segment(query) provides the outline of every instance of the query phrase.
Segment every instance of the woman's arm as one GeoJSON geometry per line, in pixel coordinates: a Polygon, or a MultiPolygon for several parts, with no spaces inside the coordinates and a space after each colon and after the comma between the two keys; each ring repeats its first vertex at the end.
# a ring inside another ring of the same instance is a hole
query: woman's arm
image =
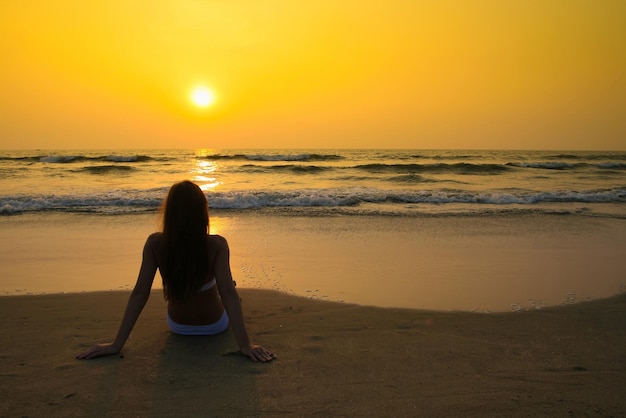
{"type": "Polygon", "coordinates": [[[275,355],[259,345],[251,344],[245,327],[240,299],[235,287],[230,269],[229,252],[227,240],[220,236],[214,236],[219,245],[218,253],[216,257],[214,274],[223,305],[228,315],[231,327],[235,336],[240,351],[254,361],[259,361],[264,362],[273,360],[276,356],[275,355]]]}
{"type": "Polygon", "coordinates": [[[144,246],[143,253],[142,262],[138,278],[135,286],[129,298],[125,312],[116,337],[113,343],[103,344],[97,344],[88,350],[77,355],[76,358],[81,359],[87,359],[119,353],[123,347],[133,328],[135,323],[149,298],[152,285],[157,268],[157,263],[153,245],[154,235],[151,235],[147,240],[144,246]]]}

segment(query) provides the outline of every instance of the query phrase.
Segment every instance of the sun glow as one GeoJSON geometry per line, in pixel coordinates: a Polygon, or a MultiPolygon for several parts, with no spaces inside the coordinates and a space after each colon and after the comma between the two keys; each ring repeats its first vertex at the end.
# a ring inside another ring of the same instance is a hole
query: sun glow
{"type": "Polygon", "coordinates": [[[190,98],[193,104],[198,107],[205,108],[210,106],[214,104],[216,99],[215,93],[207,87],[202,86],[198,86],[193,89],[190,94],[190,98]]]}
{"type": "Polygon", "coordinates": [[[213,161],[199,160],[196,164],[195,169],[191,172],[194,174],[193,179],[199,186],[205,192],[213,189],[217,187],[222,184],[217,178],[213,176],[217,169],[217,166],[213,161]]]}

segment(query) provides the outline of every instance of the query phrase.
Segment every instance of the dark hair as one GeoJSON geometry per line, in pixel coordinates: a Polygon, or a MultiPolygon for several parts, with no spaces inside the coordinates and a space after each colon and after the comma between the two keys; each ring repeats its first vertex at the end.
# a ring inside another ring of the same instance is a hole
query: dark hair
{"type": "Polygon", "coordinates": [[[173,185],[170,189],[162,208],[163,214],[163,232],[161,250],[161,264],[160,269],[163,280],[164,295],[166,300],[171,300],[175,302],[184,302],[198,290],[209,271],[209,263],[207,249],[207,236],[209,223],[207,199],[202,190],[195,184],[189,181],[183,181],[173,185]]]}

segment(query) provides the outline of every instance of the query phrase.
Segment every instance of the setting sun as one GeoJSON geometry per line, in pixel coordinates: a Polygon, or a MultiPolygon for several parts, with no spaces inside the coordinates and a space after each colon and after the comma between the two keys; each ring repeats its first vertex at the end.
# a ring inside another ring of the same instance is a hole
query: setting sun
{"type": "Polygon", "coordinates": [[[215,94],[211,89],[201,86],[194,88],[191,92],[190,97],[193,104],[198,107],[204,108],[213,105],[216,99],[215,94]]]}

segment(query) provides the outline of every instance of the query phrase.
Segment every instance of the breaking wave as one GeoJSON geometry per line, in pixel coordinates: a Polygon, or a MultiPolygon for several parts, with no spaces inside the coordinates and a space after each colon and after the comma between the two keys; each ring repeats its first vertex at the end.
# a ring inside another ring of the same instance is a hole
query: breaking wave
{"type": "MultiPolygon", "coordinates": [[[[353,207],[364,204],[391,204],[415,204],[434,205],[457,204],[473,204],[479,209],[480,205],[532,205],[540,203],[626,203],[626,189],[536,192],[498,193],[472,192],[461,190],[417,191],[395,191],[361,188],[351,189],[322,189],[279,191],[270,191],[264,190],[236,192],[212,192],[207,195],[210,208],[227,210],[299,207],[303,208],[326,207],[353,207]]],[[[0,214],[7,215],[31,212],[77,212],[122,213],[152,211],[157,210],[164,195],[164,188],[150,191],[123,191],[92,196],[68,195],[9,196],[0,198],[0,214]]]]}

